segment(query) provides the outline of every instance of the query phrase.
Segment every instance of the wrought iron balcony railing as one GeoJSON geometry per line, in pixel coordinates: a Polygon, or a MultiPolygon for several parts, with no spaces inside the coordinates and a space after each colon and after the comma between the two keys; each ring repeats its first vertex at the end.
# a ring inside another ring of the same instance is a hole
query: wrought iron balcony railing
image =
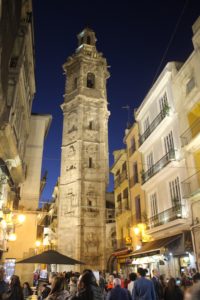
{"type": "Polygon", "coordinates": [[[171,207],[171,208],[164,211],[148,219],[148,229],[150,229],[164,224],[168,223],[177,219],[182,219],[183,217],[183,205],[179,204],[178,205],[171,207]]]}
{"type": "Polygon", "coordinates": [[[191,128],[189,128],[181,135],[181,139],[182,147],[183,147],[189,144],[192,140],[193,139],[200,133],[200,118],[198,119],[192,124],[191,128]]]}
{"type": "Polygon", "coordinates": [[[169,152],[147,170],[146,172],[142,173],[142,184],[144,184],[146,182],[157,173],[173,160],[175,160],[175,149],[171,149],[169,152]]]}
{"type": "Polygon", "coordinates": [[[118,187],[124,180],[128,178],[127,175],[127,171],[123,171],[123,172],[119,174],[116,178],[114,182],[114,188],[118,187]]]}
{"type": "Polygon", "coordinates": [[[140,134],[139,143],[141,146],[144,142],[156,128],[168,114],[169,110],[169,108],[167,105],[165,109],[164,107],[162,111],[161,109],[161,111],[155,118],[149,126],[141,136],[140,134]]]}
{"type": "Polygon", "coordinates": [[[182,182],[182,188],[183,198],[188,198],[193,196],[200,192],[200,170],[182,182]]]}

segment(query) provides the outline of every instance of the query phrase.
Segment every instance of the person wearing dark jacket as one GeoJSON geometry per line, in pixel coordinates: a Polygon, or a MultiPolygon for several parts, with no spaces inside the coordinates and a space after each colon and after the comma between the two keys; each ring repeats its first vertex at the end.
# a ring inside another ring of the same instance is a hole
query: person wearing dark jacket
{"type": "Polygon", "coordinates": [[[152,272],[153,275],[152,279],[152,283],[153,281],[156,296],[156,300],[163,300],[164,295],[163,293],[163,289],[161,283],[159,279],[159,273],[157,269],[154,269],[152,272]]]}
{"type": "Polygon", "coordinates": [[[23,293],[22,288],[21,286],[19,277],[17,275],[13,275],[11,278],[10,286],[7,292],[3,295],[3,299],[6,300],[23,300],[23,293]]]}
{"type": "Polygon", "coordinates": [[[183,293],[181,289],[176,285],[176,282],[174,278],[170,278],[170,279],[165,290],[164,299],[165,300],[183,300],[183,293]]]}
{"type": "Polygon", "coordinates": [[[123,288],[121,288],[121,280],[119,278],[115,278],[113,281],[114,288],[108,292],[108,294],[106,298],[106,300],[131,300],[131,296],[127,289],[123,288]]]}
{"type": "Polygon", "coordinates": [[[132,295],[132,299],[135,300],[156,300],[156,297],[153,283],[152,281],[145,278],[146,274],[146,270],[142,268],[138,268],[138,277],[140,278],[135,281],[132,295]]]}
{"type": "Polygon", "coordinates": [[[103,295],[99,286],[97,285],[96,280],[94,275],[91,270],[87,270],[80,276],[78,286],[78,293],[69,300],[103,300],[103,295]]]}

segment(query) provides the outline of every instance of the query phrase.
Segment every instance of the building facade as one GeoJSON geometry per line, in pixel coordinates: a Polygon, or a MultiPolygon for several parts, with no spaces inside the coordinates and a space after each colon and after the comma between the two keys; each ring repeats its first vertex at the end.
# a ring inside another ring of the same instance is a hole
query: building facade
{"type": "Polygon", "coordinates": [[[4,1],[1,3],[0,22],[1,39],[0,46],[0,70],[1,74],[0,79],[0,167],[0,213],[5,222],[3,228],[0,224],[1,238],[1,243],[0,250],[5,251],[7,247],[5,233],[9,235],[13,233],[13,229],[11,217],[11,211],[18,208],[20,197],[20,192],[21,184],[25,181],[26,174],[25,151],[30,129],[30,122],[32,103],[35,91],[34,56],[33,49],[34,45],[33,36],[32,11],[32,1],[18,1],[4,1]]]}
{"type": "Polygon", "coordinates": [[[146,193],[147,209],[147,228],[146,233],[152,237],[154,241],[148,245],[143,246],[141,250],[134,254],[136,259],[146,248],[146,262],[147,268],[158,267],[169,275],[178,276],[180,272],[195,266],[195,259],[199,259],[199,248],[198,244],[199,232],[199,172],[200,160],[199,149],[200,145],[199,136],[200,129],[199,122],[200,95],[199,82],[200,78],[199,65],[200,25],[200,19],[198,19],[193,26],[193,38],[194,50],[188,59],[183,63],[178,63],[174,62],[168,63],[150,90],[139,108],[136,112],[136,119],[139,125],[140,139],[140,145],[139,150],[142,154],[143,165],[142,178],[142,187],[146,193]],[[160,244],[160,250],[155,256],[155,249],[160,244]]]}
{"type": "Polygon", "coordinates": [[[58,226],[58,249],[63,253],[85,262],[87,266],[93,269],[104,269],[105,265],[105,194],[108,181],[108,121],[109,113],[107,107],[106,82],[109,74],[106,60],[101,53],[97,51],[95,33],[90,29],[86,27],[78,36],[78,47],[73,55],[69,57],[63,67],[67,78],[67,83],[65,89],[64,101],[62,108],[64,117],[62,147],[61,168],[59,191],[58,226]]]}
{"type": "Polygon", "coordinates": [[[200,248],[199,244],[200,234],[200,160],[200,68],[200,55],[199,51],[200,47],[200,16],[192,26],[193,32],[193,38],[192,38],[194,50],[177,73],[173,81],[174,91],[174,95],[176,98],[176,107],[179,114],[180,134],[182,151],[185,161],[187,171],[187,175],[181,184],[183,196],[189,203],[191,214],[191,231],[193,239],[193,246],[198,268],[200,269],[200,248]]]}

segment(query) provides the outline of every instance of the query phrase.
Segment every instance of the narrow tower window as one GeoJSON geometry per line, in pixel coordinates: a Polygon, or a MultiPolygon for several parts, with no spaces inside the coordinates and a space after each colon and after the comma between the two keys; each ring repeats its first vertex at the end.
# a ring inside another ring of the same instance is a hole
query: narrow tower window
{"type": "Polygon", "coordinates": [[[87,76],[87,87],[90,88],[94,88],[95,86],[95,75],[92,73],[88,73],[87,76]]]}
{"type": "Polygon", "coordinates": [[[93,126],[93,121],[89,121],[89,130],[93,130],[94,129],[93,126]]]}
{"type": "Polygon", "coordinates": [[[90,45],[91,44],[91,40],[90,36],[87,36],[87,44],[90,45]]]}
{"type": "Polygon", "coordinates": [[[74,79],[74,89],[77,89],[77,84],[78,80],[76,76],[74,79]]]}
{"type": "Polygon", "coordinates": [[[92,159],[93,158],[89,157],[89,168],[92,168],[92,159]]]}

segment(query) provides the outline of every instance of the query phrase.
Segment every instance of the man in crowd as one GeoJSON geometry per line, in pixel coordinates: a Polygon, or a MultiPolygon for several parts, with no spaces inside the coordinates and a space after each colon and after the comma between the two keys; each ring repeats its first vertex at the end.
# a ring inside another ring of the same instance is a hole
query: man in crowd
{"type": "Polygon", "coordinates": [[[131,300],[131,296],[128,291],[129,290],[127,290],[123,288],[121,288],[121,280],[119,278],[115,278],[113,281],[113,289],[111,289],[108,293],[106,300],[131,300]]]}

